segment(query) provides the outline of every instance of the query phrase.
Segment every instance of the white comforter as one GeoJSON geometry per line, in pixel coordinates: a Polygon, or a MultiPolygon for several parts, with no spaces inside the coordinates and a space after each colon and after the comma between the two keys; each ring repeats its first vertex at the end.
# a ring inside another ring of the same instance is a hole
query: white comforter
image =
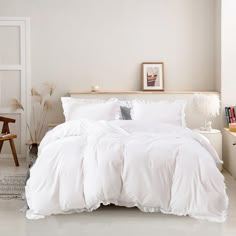
{"type": "Polygon", "coordinates": [[[30,172],[30,177],[26,186],[26,196],[29,207],[26,216],[31,219],[54,214],[96,210],[102,204],[112,204],[130,207],[137,207],[144,212],[160,212],[178,215],[188,215],[195,218],[221,222],[225,220],[228,200],[225,190],[224,178],[216,166],[219,161],[217,154],[206,138],[188,129],[162,124],[150,124],[132,121],[101,121],[97,122],[87,121],[71,121],[58,126],[51,131],[47,133],[40,146],[38,159],[30,172]]]}

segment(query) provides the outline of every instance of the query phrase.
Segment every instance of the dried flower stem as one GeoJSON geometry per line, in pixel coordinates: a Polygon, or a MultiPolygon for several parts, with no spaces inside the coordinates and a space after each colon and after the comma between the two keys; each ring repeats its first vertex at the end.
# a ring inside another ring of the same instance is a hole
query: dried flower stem
{"type": "Polygon", "coordinates": [[[31,133],[30,127],[29,127],[28,123],[26,123],[28,131],[29,131],[31,141],[34,142],[33,137],[31,133]]]}
{"type": "Polygon", "coordinates": [[[37,132],[36,129],[37,131],[36,126],[35,111],[35,107],[33,104],[33,121],[34,131],[34,135],[35,141],[37,136],[37,132]]]}
{"type": "Polygon", "coordinates": [[[43,126],[45,122],[47,116],[48,110],[45,111],[47,112],[45,112],[43,120],[41,126],[38,136],[38,140],[40,138],[43,128],[43,126]]]}
{"type": "MultiPolygon", "coordinates": [[[[47,84],[44,84],[44,90],[39,92],[37,89],[33,88],[31,90],[31,95],[33,99],[34,97],[32,108],[32,118],[33,126],[31,130],[30,127],[28,123],[27,124],[27,128],[29,132],[30,138],[32,142],[38,142],[41,136],[46,120],[48,112],[52,110],[53,106],[50,100],[53,94],[55,89],[55,85],[49,83],[45,83],[47,84]]],[[[13,110],[20,110],[24,111],[24,107],[22,105],[18,100],[18,99],[13,98],[11,102],[11,106],[13,110]]]]}

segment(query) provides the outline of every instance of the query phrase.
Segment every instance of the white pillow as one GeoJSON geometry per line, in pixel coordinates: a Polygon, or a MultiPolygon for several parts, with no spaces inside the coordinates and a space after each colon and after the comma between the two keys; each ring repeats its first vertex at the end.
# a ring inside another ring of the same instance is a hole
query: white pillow
{"type": "Polygon", "coordinates": [[[65,118],[66,121],[75,120],[85,119],[92,120],[113,120],[118,119],[120,115],[120,111],[119,102],[117,99],[110,99],[106,101],[94,99],[80,99],[68,97],[62,97],[61,100],[65,118]]]}
{"type": "Polygon", "coordinates": [[[161,101],[163,102],[150,102],[140,101],[134,100],[132,103],[132,107],[131,114],[132,120],[148,121],[152,121],[170,124],[179,126],[186,127],[185,116],[185,109],[186,101],[181,100],[177,100],[173,102],[161,101]]]}

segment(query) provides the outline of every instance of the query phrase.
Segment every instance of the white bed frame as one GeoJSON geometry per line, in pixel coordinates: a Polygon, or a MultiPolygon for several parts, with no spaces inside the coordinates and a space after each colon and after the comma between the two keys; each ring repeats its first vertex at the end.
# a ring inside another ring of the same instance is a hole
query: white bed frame
{"type": "MultiPolygon", "coordinates": [[[[132,99],[146,100],[159,101],[163,100],[172,101],[181,99],[187,101],[187,105],[185,110],[186,116],[186,122],[188,127],[192,129],[201,127],[204,123],[204,117],[200,114],[196,113],[191,103],[192,98],[193,94],[197,93],[210,94],[216,94],[220,95],[220,92],[210,91],[163,91],[159,92],[153,91],[108,91],[90,92],[86,92],[73,91],[69,92],[70,97],[79,98],[93,99],[95,98],[104,99],[108,99],[112,97],[117,98],[121,100],[134,100],[132,99]]],[[[221,128],[220,123],[220,116],[212,119],[213,123],[213,127],[219,129],[221,128]]]]}

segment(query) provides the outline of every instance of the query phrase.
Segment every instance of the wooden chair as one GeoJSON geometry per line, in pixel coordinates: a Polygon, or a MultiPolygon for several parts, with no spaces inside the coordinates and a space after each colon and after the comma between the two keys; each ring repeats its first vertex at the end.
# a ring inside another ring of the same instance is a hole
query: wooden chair
{"type": "Polygon", "coordinates": [[[17,138],[17,135],[13,134],[10,133],[9,124],[10,123],[15,123],[15,119],[14,119],[3,117],[0,116],[0,122],[3,122],[2,130],[2,134],[7,134],[2,137],[0,137],[0,154],[2,150],[2,148],[4,141],[9,141],[13,157],[14,161],[16,166],[19,166],[19,164],[15,147],[14,143],[14,139],[17,138]]]}

